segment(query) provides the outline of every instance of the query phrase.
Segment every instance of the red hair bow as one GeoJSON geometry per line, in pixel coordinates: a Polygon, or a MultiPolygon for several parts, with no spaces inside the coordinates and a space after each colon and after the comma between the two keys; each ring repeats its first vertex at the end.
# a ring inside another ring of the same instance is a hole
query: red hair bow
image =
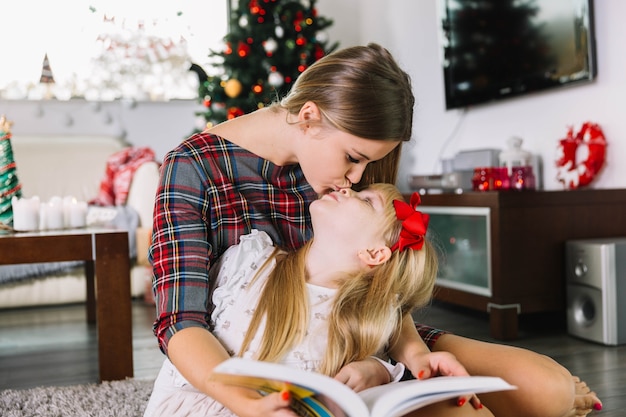
{"type": "Polygon", "coordinates": [[[401,253],[405,248],[410,248],[415,250],[419,250],[423,247],[425,233],[426,235],[429,219],[429,215],[415,210],[421,202],[420,194],[416,192],[412,194],[409,204],[399,200],[394,200],[393,202],[397,218],[402,221],[402,227],[398,242],[393,245],[391,249],[394,252],[397,248],[401,253]]]}

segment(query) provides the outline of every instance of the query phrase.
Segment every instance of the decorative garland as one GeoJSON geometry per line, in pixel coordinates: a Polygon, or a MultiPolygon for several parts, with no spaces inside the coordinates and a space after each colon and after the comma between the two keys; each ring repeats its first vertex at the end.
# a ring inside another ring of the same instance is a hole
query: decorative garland
{"type": "Polygon", "coordinates": [[[606,151],[607,144],[602,130],[598,124],[589,122],[585,122],[579,131],[574,135],[573,128],[569,126],[566,138],[560,140],[557,149],[558,154],[556,163],[557,167],[557,179],[564,184],[565,188],[574,189],[588,185],[595,177],[603,166],[605,161],[606,151]],[[577,161],[577,154],[578,154],[580,161],[577,161]]]}

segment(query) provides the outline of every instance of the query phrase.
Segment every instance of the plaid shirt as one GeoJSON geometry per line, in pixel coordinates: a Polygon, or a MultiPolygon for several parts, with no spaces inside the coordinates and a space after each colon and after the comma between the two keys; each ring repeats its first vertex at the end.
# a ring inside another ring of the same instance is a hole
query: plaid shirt
{"type": "Polygon", "coordinates": [[[165,157],[161,170],[161,181],[156,196],[154,212],[153,239],[149,254],[153,267],[157,314],[154,330],[162,350],[166,353],[168,340],[177,331],[194,325],[209,328],[210,300],[209,292],[214,287],[208,273],[210,265],[229,247],[238,243],[240,235],[248,234],[253,228],[267,232],[278,246],[295,249],[311,238],[312,234],[308,205],[318,197],[306,180],[299,165],[277,166],[215,135],[202,133],[191,136],[165,157]]]}

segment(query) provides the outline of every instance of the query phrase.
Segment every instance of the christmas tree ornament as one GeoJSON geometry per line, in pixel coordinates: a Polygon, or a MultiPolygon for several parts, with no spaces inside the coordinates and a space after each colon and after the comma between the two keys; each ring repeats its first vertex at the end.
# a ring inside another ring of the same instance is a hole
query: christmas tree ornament
{"type": "Polygon", "coordinates": [[[46,53],[43,60],[41,77],[39,82],[42,83],[47,84],[51,84],[55,83],[49,60],[47,53],[46,53]]]}
{"type": "Polygon", "coordinates": [[[11,227],[13,220],[12,198],[20,198],[22,194],[21,190],[22,186],[18,179],[14,157],[11,142],[11,129],[12,123],[4,115],[0,117],[0,227],[11,227]]]}
{"type": "Polygon", "coordinates": [[[328,40],[329,38],[327,33],[323,31],[316,32],[315,39],[317,42],[324,43],[328,42],[328,40]]]}
{"type": "Polygon", "coordinates": [[[54,97],[52,90],[52,86],[55,82],[47,53],[46,52],[43,62],[42,66],[42,70],[39,83],[45,85],[45,89],[44,98],[46,99],[50,99],[54,97]]]}
{"type": "Polygon", "coordinates": [[[227,96],[231,98],[235,98],[239,96],[241,93],[243,88],[242,84],[239,80],[235,79],[231,79],[227,81],[226,82],[224,86],[224,91],[227,96]]]}
{"type": "Polygon", "coordinates": [[[572,127],[569,127],[566,137],[560,140],[557,147],[557,158],[556,162],[557,170],[557,180],[562,183],[566,189],[575,189],[590,184],[594,179],[602,168],[605,162],[607,142],[599,125],[591,122],[584,122],[579,130],[575,135],[572,127]]]}
{"type": "Polygon", "coordinates": [[[274,53],[277,49],[278,48],[278,44],[276,40],[272,38],[267,39],[264,43],[263,41],[263,46],[266,52],[269,53],[274,53]]]}
{"type": "Polygon", "coordinates": [[[261,94],[263,91],[263,86],[260,82],[259,84],[255,84],[252,88],[252,90],[254,93],[255,94],[261,94]]]}
{"type": "Polygon", "coordinates": [[[239,42],[238,47],[237,54],[238,52],[239,57],[244,58],[248,55],[251,49],[249,45],[248,44],[243,42],[239,42]]]}
{"type": "Polygon", "coordinates": [[[284,82],[284,78],[282,74],[278,72],[273,72],[269,74],[268,79],[268,84],[273,87],[278,87],[282,86],[284,82]]]}
{"type": "Polygon", "coordinates": [[[228,118],[229,120],[240,116],[244,114],[243,110],[237,107],[230,107],[228,110],[227,120],[228,118]]]}

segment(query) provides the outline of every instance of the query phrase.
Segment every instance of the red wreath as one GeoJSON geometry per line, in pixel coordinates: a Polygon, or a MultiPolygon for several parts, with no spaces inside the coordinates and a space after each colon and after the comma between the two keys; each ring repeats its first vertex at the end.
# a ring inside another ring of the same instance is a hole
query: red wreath
{"type": "Polygon", "coordinates": [[[566,138],[560,140],[557,150],[558,152],[558,158],[556,162],[557,168],[557,180],[563,183],[566,188],[575,189],[579,187],[588,185],[598,173],[603,166],[605,161],[607,143],[600,127],[594,123],[587,122],[582,125],[580,130],[574,135],[572,126],[569,128],[566,138]],[[579,157],[580,161],[577,161],[577,153],[579,157]]]}

